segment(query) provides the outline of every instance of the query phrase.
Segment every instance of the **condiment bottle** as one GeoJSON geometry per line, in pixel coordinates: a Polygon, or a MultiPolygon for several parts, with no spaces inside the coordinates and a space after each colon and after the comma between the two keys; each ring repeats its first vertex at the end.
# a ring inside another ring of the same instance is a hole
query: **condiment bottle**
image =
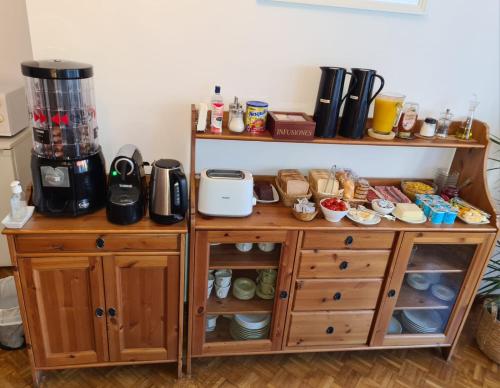
{"type": "Polygon", "coordinates": [[[420,136],[427,137],[434,137],[435,135],[436,130],[437,120],[433,118],[426,118],[420,129],[420,136]]]}
{"type": "Polygon", "coordinates": [[[10,185],[12,193],[12,195],[10,200],[10,204],[11,208],[10,217],[12,221],[22,221],[27,213],[27,205],[22,188],[19,181],[12,181],[10,185]]]}
{"type": "Polygon", "coordinates": [[[468,140],[472,138],[472,126],[476,109],[479,104],[476,94],[473,94],[471,99],[469,103],[469,110],[467,118],[462,123],[458,129],[455,136],[460,139],[464,140],[468,140]]]}
{"type": "Polygon", "coordinates": [[[446,109],[446,111],[442,113],[440,118],[438,122],[438,126],[436,134],[437,137],[442,138],[447,138],[448,136],[449,127],[451,123],[453,116],[453,115],[450,110],[451,109],[446,109]]]}
{"type": "Polygon", "coordinates": [[[398,130],[397,134],[398,138],[409,139],[413,138],[413,131],[417,123],[419,109],[419,105],[413,102],[409,102],[404,104],[403,108],[402,113],[399,120],[397,130],[398,130]]]}
{"type": "Polygon", "coordinates": [[[222,132],[223,119],[224,109],[224,104],[223,99],[221,93],[221,86],[215,86],[215,93],[212,97],[210,106],[211,110],[211,122],[210,129],[211,133],[221,134],[222,132]]]}
{"type": "Polygon", "coordinates": [[[233,132],[240,133],[244,131],[245,130],[244,115],[244,111],[242,105],[238,104],[236,98],[236,107],[232,107],[230,111],[230,113],[229,130],[233,132]]]}

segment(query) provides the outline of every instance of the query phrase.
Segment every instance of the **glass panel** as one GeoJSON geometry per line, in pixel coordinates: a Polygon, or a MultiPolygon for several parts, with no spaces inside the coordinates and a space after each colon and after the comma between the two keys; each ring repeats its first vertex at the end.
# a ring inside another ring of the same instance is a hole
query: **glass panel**
{"type": "Polygon", "coordinates": [[[275,295],[276,280],[278,273],[278,267],[282,248],[281,244],[269,242],[259,243],[242,243],[235,244],[210,244],[210,250],[209,263],[207,313],[205,318],[206,342],[235,341],[269,339],[275,295]]]}
{"type": "Polygon", "coordinates": [[[388,335],[407,334],[444,334],[450,316],[455,304],[456,299],[476,250],[478,246],[461,244],[452,245],[434,244],[415,244],[413,248],[409,262],[387,332],[388,335]]]}

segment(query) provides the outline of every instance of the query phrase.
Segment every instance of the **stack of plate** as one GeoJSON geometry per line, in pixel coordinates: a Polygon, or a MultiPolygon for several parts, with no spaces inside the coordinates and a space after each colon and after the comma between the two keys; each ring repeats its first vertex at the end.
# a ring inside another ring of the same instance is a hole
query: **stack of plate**
{"type": "Polygon", "coordinates": [[[254,340],[267,338],[269,333],[269,328],[271,320],[271,315],[269,314],[256,315],[252,314],[244,315],[246,314],[235,314],[230,325],[230,333],[232,338],[236,340],[254,340]]]}
{"type": "Polygon", "coordinates": [[[456,295],[456,292],[451,288],[445,285],[441,284],[434,284],[431,288],[431,292],[433,296],[440,300],[444,301],[449,302],[453,301],[456,295]]]}
{"type": "Polygon", "coordinates": [[[431,282],[428,277],[424,274],[418,273],[412,273],[407,275],[406,280],[407,284],[411,287],[417,290],[422,290],[420,291],[426,290],[430,287],[431,283],[431,282]]]}
{"type": "Polygon", "coordinates": [[[440,330],[443,324],[443,320],[439,314],[434,310],[403,310],[401,316],[401,322],[403,326],[408,332],[413,333],[427,334],[436,333],[440,330]]]}
{"type": "Polygon", "coordinates": [[[401,334],[402,332],[402,326],[399,320],[393,316],[390,321],[388,329],[387,334],[401,334]]]}

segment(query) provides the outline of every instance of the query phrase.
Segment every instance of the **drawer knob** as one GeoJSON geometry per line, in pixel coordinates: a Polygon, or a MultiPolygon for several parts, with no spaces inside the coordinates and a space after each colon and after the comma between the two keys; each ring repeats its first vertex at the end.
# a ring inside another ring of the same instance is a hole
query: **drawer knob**
{"type": "Polygon", "coordinates": [[[388,297],[392,298],[393,297],[396,295],[396,291],[393,289],[392,289],[388,291],[388,297]]]}
{"type": "Polygon", "coordinates": [[[326,333],[330,335],[331,334],[333,334],[335,330],[333,326],[329,326],[326,330],[326,333]]]}
{"type": "Polygon", "coordinates": [[[110,317],[115,317],[116,315],[116,309],[111,307],[111,308],[108,309],[108,313],[110,317]]]}
{"type": "Polygon", "coordinates": [[[336,292],[333,297],[333,300],[340,300],[342,296],[343,295],[339,292],[336,292]]]}
{"type": "Polygon", "coordinates": [[[100,238],[97,238],[96,241],[96,246],[99,250],[100,249],[104,248],[105,243],[104,239],[100,238]]]}
{"type": "Polygon", "coordinates": [[[348,246],[352,245],[353,241],[354,243],[354,238],[352,236],[348,236],[347,238],[346,236],[345,242],[344,240],[346,246],[348,246]]]}
{"type": "Polygon", "coordinates": [[[95,312],[96,317],[100,318],[103,317],[104,313],[104,310],[100,307],[96,309],[95,312]]]}
{"type": "Polygon", "coordinates": [[[340,270],[346,270],[348,267],[348,262],[346,261],[342,261],[339,265],[340,270]]]}
{"type": "Polygon", "coordinates": [[[288,292],[286,291],[281,291],[279,295],[281,299],[287,299],[288,295],[288,292]]]}

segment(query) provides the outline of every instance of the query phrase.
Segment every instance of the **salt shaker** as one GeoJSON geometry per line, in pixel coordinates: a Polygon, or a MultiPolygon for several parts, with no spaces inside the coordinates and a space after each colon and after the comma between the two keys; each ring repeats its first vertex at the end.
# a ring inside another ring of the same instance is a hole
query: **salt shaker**
{"type": "Polygon", "coordinates": [[[232,108],[230,112],[231,120],[230,118],[229,125],[229,130],[233,132],[240,133],[244,131],[245,130],[245,126],[243,117],[244,115],[244,111],[242,105],[238,104],[238,106],[232,108]]]}
{"type": "Polygon", "coordinates": [[[427,117],[424,121],[420,130],[420,136],[424,137],[431,138],[435,136],[437,121],[436,119],[431,118],[427,117]]]}

